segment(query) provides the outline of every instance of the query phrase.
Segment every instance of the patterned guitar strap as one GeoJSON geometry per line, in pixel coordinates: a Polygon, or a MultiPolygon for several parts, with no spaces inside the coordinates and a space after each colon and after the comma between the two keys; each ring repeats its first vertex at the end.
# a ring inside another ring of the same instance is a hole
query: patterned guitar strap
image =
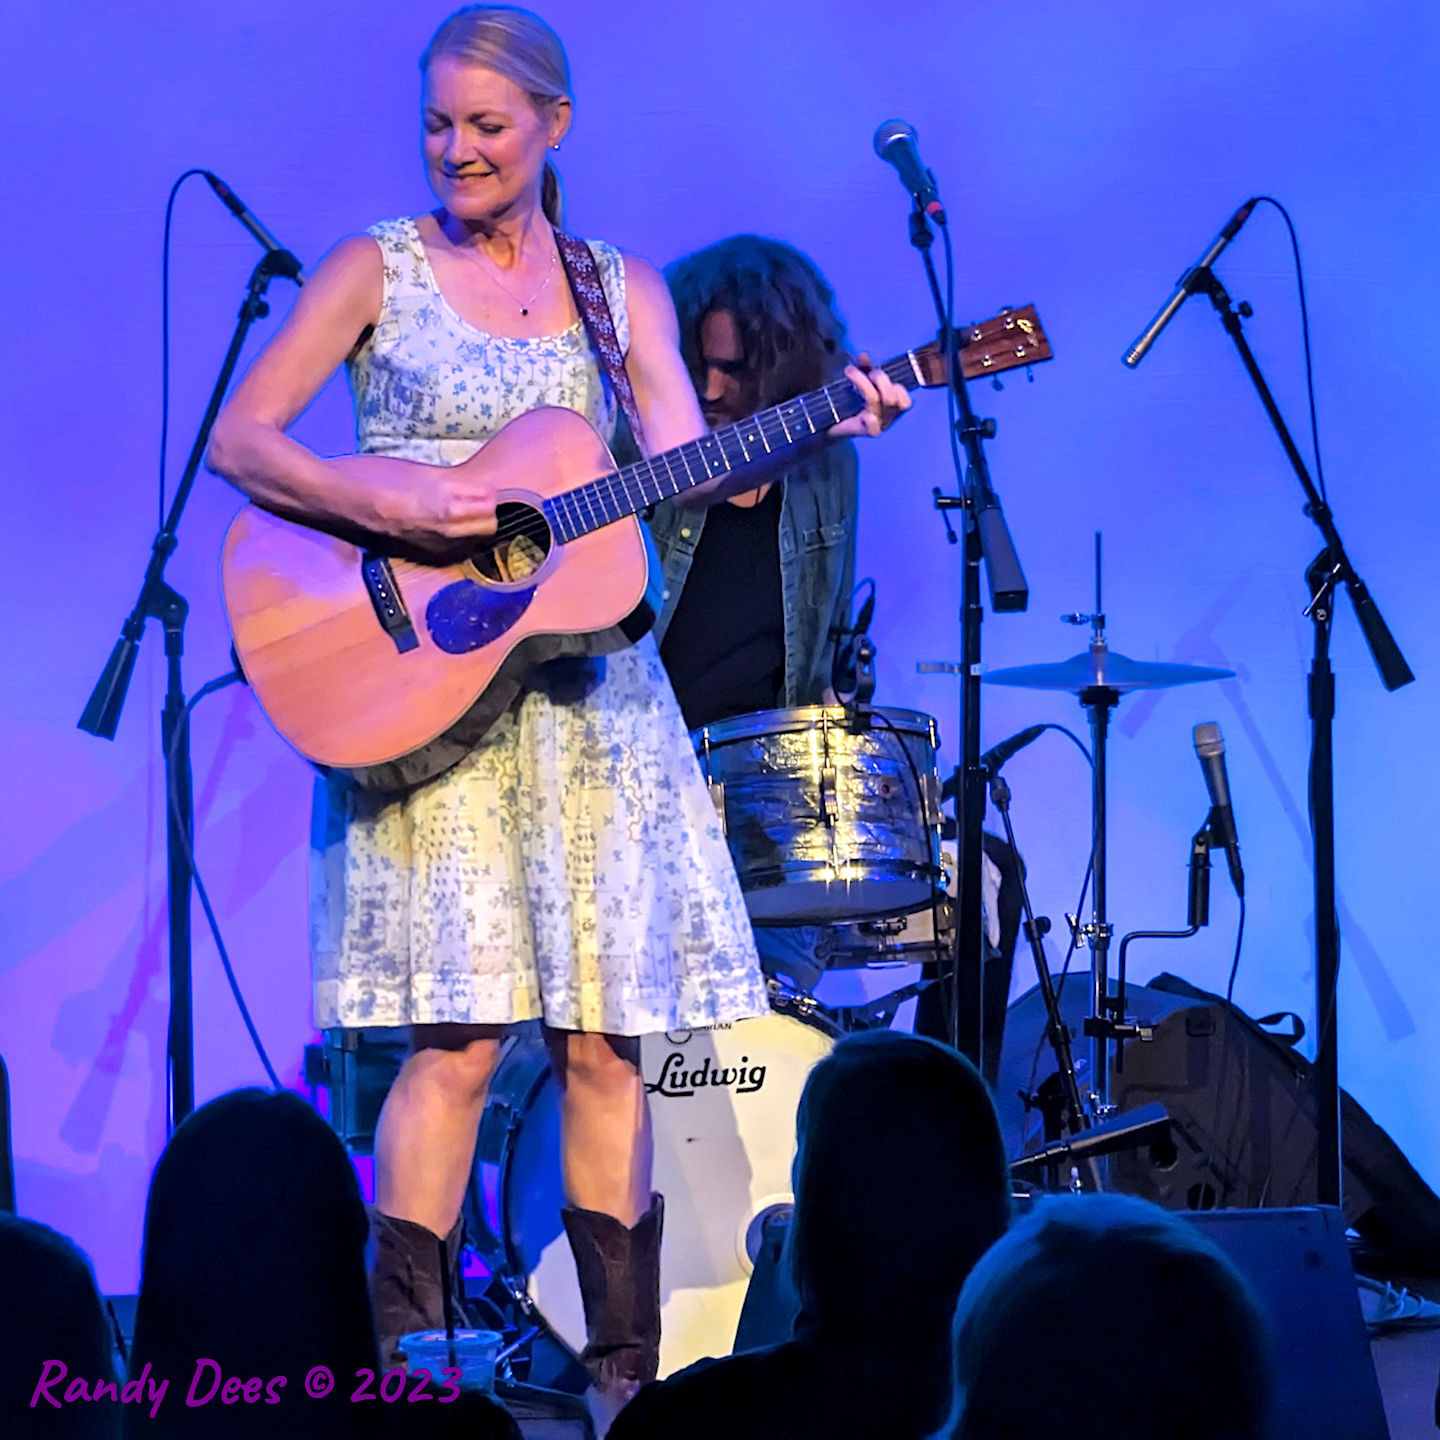
{"type": "Polygon", "coordinates": [[[613,317],[592,252],[586,242],[558,230],[554,232],[558,250],[573,296],[603,372],[609,381],[641,455],[649,455],[642,423],[616,332],[613,317]]]}

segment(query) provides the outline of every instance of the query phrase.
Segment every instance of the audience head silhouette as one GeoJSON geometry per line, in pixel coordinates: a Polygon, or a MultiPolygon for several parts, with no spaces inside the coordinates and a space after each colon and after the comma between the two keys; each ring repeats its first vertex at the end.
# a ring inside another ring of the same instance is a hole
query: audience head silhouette
{"type": "Polygon", "coordinates": [[[1117,1195],[1087,1195],[1045,1199],[981,1260],[965,1283],[955,1317],[956,1390],[943,1440],[1196,1440],[1263,1440],[1271,1376],[1268,1330],[1255,1298],[1229,1260],[1188,1222],[1140,1199],[1117,1195]],[[1081,1333],[1102,1337],[1106,1349],[1121,1359],[1122,1375],[1103,1365],[1076,1363],[1081,1333]]]}
{"type": "MultiPolygon", "coordinates": [[[[915,1440],[931,1435],[947,1413],[950,1390],[950,1323],[957,1295],[969,1267],[1004,1230],[1009,1214],[1008,1172],[996,1114],[981,1076],[957,1051],[927,1039],[887,1030],[848,1036],[810,1073],[800,1101],[794,1179],[795,1205],[785,1253],[800,1308],[792,1338],[691,1367],[642,1390],[615,1422],[610,1440],[732,1440],[830,1440],[836,1436],[915,1440]]],[[[793,1297],[775,1295],[772,1302],[780,1313],[793,1306],[793,1297]]],[[[754,1327],[778,1332],[779,1313],[754,1327]]]]}
{"type": "Polygon", "coordinates": [[[97,1381],[115,1383],[115,1359],[111,1331],[88,1259],[71,1241],[42,1224],[12,1216],[0,1216],[0,1435],[33,1437],[37,1440],[106,1440],[119,1434],[119,1411],[111,1389],[104,1401],[63,1403],[67,1386],[80,1377],[91,1393],[97,1381]],[[52,1378],[46,1393],[59,1403],[59,1408],[36,1396],[37,1384],[46,1373],[52,1378]],[[64,1372],[46,1362],[59,1362],[64,1372]]]}
{"type": "Polygon", "coordinates": [[[355,1174],[340,1140],[309,1104],[293,1093],[244,1089],[221,1096],[189,1116],[177,1129],[154,1171],[146,1211],[141,1284],[130,1373],[149,1365],[156,1376],[169,1378],[173,1392],[153,1426],[147,1414],[132,1422],[146,1435],[239,1435],[303,1423],[307,1436],[349,1433],[359,1417],[348,1399],[356,1369],[377,1364],[364,1264],[367,1218],[355,1174]],[[200,1407],[184,1404],[188,1386],[202,1397],[215,1385],[215,1371],[197,1365],[202,1358],[211,1361],[224,1380],[287,1377],[277,1402],[221,1403],[221,1393],[200,1407]],[[305,1396],[302,1381],[308,1369],[326,1365],[338,1379],[334,1394],[324,1402],[305,1396]]]}
{"type": "Polygon", "coordinates": [[[813,1070],[804,1088],[798,1112],[798,1149],[794,1168],[795,1212],[790,1238],[790,1266],[802,1309],[797,1334],[812,1327],[834,1335],[861,1328],[873,1335],[880,1315],[907,1315],[912,1335],[937,1325],[944,1336],[961,1285],[975,1262],[1003,1232],[1009,1219],[1008,1169],[996,1113],[983,1079],[973,1065],[953,1049],[923,1037],[879,1029],[847,1037],[813,1070]]]}

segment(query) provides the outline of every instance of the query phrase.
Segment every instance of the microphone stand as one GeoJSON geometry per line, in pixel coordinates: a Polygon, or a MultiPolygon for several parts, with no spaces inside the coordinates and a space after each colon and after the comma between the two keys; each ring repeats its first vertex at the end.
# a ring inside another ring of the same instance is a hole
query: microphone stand
{"type": "MultiPolygon", "coordinates": [[[[1015,857],[1023,919],[1023,930],[1030,947],[1046,1016],[1046,1037],[1054,1054],[1066,1112],[1063,1125],[1070,1134],[1077,1135],[1088,1126],[1088,1117],[1081,1098],[1073,1057],[1070,1032],[1063,1016],[1044,947],[1044,937],[1051,929],[1049,919],[1035,916],[1016,842],[1011,817],[1011,791],[1002,774],[996,768],[989,776],[991,799],[1002,819],[1006,841],[1015,857]]],[[[1026,1095],[1025,1104],[1030,1105],[1031,1097],[1026,1095]]]]}
{"type": "Polygon", "coordinates": [[[164,581],[165,566],[178,545],[178,528],[218,414],[251,325],[270,312],[264,293],[275,276],[297,277],[300,267],[290,251],[269,250],[252,271],[237,325],[167,516],[154,538],[138,597],[77,725],[98,738],[114,739],[148,619],[157,620],[163,629],[168,681],[161,716],[162,751],[165,759],[169,968],[169,1009],[167,1043],[167,1122],[169,1134],[194,1108],[191,924],[193,801],[188,722],[181,666],[188,601],[164,581]]]}
{"type": "Polygon", "coordinates": [[[958,416],[954,430],[962,445],[966,461],[958,495],[944,495],[936,486],[933,503],[944,519],[949,543],[958,543],[948,512],[961,511],[963,526],[960,669],[960,786],[957,801],[957,900],[949,1018],[951,1042],[978,1066],[983,1065],[984,971],[982,895],[982,833],[987,775],[980,762],[981,652],[982,607],[979,569],[986,567],[992,610],[1023,611],[1028,603],[1028,587],[992,483],[982,441],[995,435],[995,420],[976,417],[958,360],[958,337],[939,284],[930,248],[934,238],[927,213],[917,201],[910,215],[910,242],[920,253],[939,322],[941,344],[947,359],[948,380],[958,416]],[[975,960],[969,1007],[962,1003],[961,984],[967,951],[975,960]]]}
{"type": "Polygon", "coordinates": [[[1138,930],[1123,936],[1119,948],[1115,995],[1108,1000],[1104,1019],[1086,1021],[1086,1032],[1115,1042],[1115,1072],[1124,1073],[1124,1045],[1127,1040],[1152,1041],[1153,1027],[1126,1021],[1127,954],[1130,943],[1139,939],[1184,939],[1192,937],[1209,924],[1210,852],[1214,843],[1215,820],[1213,807],[1202,826],[1192,837],[1188,880],[1187,928],[1180,930],[1138,930]]]}
{"type": "Polygon", "coordinates": [[[1325,546],[1304,573],[1310,601],[1304,612],[1314,624],[1314,646],[1307,686],[1311,731],[1309,798],[1314,852],[1316,1048],[1313,1077],[1317,1110],[1317,1203],[1338,1206],[1341,1201],[1341,1174],[1337,1020],[1336,1011],[1340,937],[1335,907],[1335,868],[1333,730],[1335,683],[1328,656],[1335,594],[1342,583],[1348,591],[1361,629],[1386,691],[1394,691],[1415,678],[1364,583],[1350,561],[1329,508],[1315,486],[1243,333],[1243,319],[1254,313],[1246,301],[1235,307],[1213,270],[1204,265],[1193,272],[1191,291],[1208,295],[1237,350],[1307,499],[1304,508],[1321,532],[1325,546]]]}

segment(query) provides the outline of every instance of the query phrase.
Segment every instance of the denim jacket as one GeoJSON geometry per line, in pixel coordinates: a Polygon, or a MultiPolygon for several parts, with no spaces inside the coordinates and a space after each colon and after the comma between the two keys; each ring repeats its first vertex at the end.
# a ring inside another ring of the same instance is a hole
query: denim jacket
{"type": "MultiPolygon", "coordinates": [[[[833,442],[783,471],[778,482],[783,484],[779,542],[786,653],[783,707],[819,704],[830,681],[835,636],[847,621],[846,606],[854,581],[858,497],[856,452],[852,441],[833,442]]],[[[662,641],[681,595],[705,522],[706,508],[670,500],[657,505],[649,522],[661,559],[664,605],[654,631],[657,645],[662,641]]],[[[723,626],[724,616],[717,616],[714,623],[723,626]]]]}

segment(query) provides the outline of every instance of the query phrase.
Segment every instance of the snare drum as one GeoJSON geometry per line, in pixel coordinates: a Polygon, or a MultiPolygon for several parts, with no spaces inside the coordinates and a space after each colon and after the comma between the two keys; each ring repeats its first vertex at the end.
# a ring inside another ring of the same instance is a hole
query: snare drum
{"type": "Polygon", "coordinates": [[[804,707],[747,714],[702,728],[691,735],[701,767],[711,788],[752,921],[758,925],[833,924],[911,912],[928,905],[941,883],[936,724],[932,717],[913,711],[880,708],[804,707]]]}
{"type": "MultiPolygon", "coordinates": [[[[811,1067],[831,1051],[838,1034],[812,1006],[784,1007],[764,1016],[710,1029],[645,1036],[641,1044],[654,1136],[654,1188],[666,1197],[661,1264],[662,1326],[660,1374],[664,1376],[705,1356],[730,1354],[765,1216],[793,1202],[791,1179],[798,1099],[811,1067]]],[[[585,1326],[574,1262],[559,1219],[564,1200],[560,1170],[558,1093],[539,1037],[524,1036],[506,1041],[481,1121],[466,1227],[489,1263],[527,1286],[545,1321],[578,1352],[585,1344],[585,1326]]]]}

